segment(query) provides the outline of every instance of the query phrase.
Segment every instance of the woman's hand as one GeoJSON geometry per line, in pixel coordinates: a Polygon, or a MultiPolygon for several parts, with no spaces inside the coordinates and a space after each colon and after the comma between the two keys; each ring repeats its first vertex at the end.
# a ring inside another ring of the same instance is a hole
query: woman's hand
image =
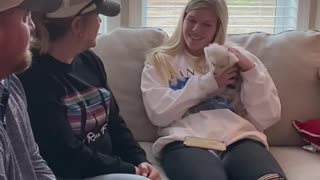
{"type": "Polygon", "coordinates": [[[245,72],[250,70],[254,68],[255,67],[255,63],[251,60],[245,55],[238,50],[239,49],[229,47],[228,49],[240,60],[237,63],[237,64],[242,72],[245,72]]]}
{"type": "Polygon", "coordinates": [[[146,162],[141,163],[137,168],[136,166],[136,174],[139,175],[146,177],[152,180],[161,180],[161,178],[160,174],[156,168],[155,168],[150,164],[146,162]]]}
{"type": "Polygon", "coordinates": [[[140,175],[141,177],[141,170],[137,167],[135,167],[135,173],[136,175],[140,175]]]}
{"type": "Polygon", "coordinates": [[[219,75],[215,75],[215,79],[217,83],[219,88],[223,88],[228,86],[232,86],[236,83],[239,72],[239,68],[235,66],[232,66],[219,75]]]}

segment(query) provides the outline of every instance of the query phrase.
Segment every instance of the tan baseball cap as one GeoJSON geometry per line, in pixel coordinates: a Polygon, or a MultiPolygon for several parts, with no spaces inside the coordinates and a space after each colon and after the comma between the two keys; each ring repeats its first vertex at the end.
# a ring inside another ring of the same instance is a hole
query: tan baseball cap
{"type": "Polygon", "coordinates": [[[61,5],[62,4],[62,0],[0,0],[0,12],[10,9],[10,8],[19,7],[23,9],[24,9],[36,12],[47,13],[53,12],[58,9],[61,5]]]}
{"type": "Polygon", "coordinates": [[[96,11],[100,14],[107,16],[115,16],[119,14],[120,12],[120,3],[115,0],[63,0],[62,4],[58,10],[52,13],[47,13],[46,16],[48,18],[65,18],[83,14],[94,11],[96,11]]]}

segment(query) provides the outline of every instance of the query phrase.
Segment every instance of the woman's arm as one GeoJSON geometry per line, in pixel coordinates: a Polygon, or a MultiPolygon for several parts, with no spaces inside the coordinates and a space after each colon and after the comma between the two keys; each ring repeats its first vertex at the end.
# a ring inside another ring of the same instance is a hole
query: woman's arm
{"type": "Polygon", "coordinates": [[[186,83],[181,89],[175,90],[165,86],[158,75],[154,67],[150,65],[145,65],[142,74],[141,83],[141,87],[144,104],[148,115],[153,124],[160,127],[164,127],[167,126],[176,120],[181,119],[182,115],[191,107],[199,103],[206,97],[213,92],[218,89],[217,83],[212,73],[210,72],[202,76],[196,75],[189,78],[186,83]]]}
{"type": "Polygon", "coordinates": [[[241,62],[244,62],[240,65],[240,69],[242,64],[243,69],[245,69],[241,74],[243,81],[241,89],[241,100],[243,104],[249,115],[249,119],[258,129],[262,131],[266,129],[274,124],[280,120],[281,112],[281,106],[276,87],[274,83],[267,70],[261,61],[255,56],[242,48],[238,48],[233,52],[238,56],[240,64],[241,62]],[[246,69],[246,67],[250,67],[250,63],[245,63],[249,61],[253,63],[252,67],[246,69]]]}
{"type": "Polygon", "coordinates": [[[148,162],[146,156],[145,152],[138,143],[135,139],[133,135],[123,119],[120,115],[119,112],[119,108],[116,101],[112,95],[111,102],[109,121],[109,126],[108,128],[111,135],[112,145],[113,143],[113,149],[114,153],[118,155],[124,160],[133,164],[137,166],[142,163],[144,162],[148,162]]]}

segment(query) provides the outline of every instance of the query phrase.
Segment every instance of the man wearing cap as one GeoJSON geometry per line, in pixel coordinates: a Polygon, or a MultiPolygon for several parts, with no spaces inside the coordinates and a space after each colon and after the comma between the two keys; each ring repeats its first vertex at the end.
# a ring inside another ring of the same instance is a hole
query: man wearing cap
{"type": "Polygon", "coordinates": [[[56,179],[52,172],[40,155],[38,147],[34,140],[26,108],[26,100],[23,89],[18,79],[13,73],[20,72],[26,69],[29,65],[31,61],[31,54],[28,49],[29,45],[30,31],[35,27],[30,16],[30,11],[51,12],[57,9],[61,3],[59,0],[1,0],[0,3],[0,179],[19,180],[52,180],[56,179]]]}

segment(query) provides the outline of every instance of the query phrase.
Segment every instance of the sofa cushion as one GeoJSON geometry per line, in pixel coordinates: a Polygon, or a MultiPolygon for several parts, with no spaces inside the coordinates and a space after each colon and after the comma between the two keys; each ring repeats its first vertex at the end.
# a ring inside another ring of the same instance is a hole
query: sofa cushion
{"type": "Polygon", "coordinates": [[[302,145],[302,140],[291,124],[291,121],[296,119],[303,120],[318,118],[320,117],[320,82],[317,77],[318,69],[320,66],[320,32],[311,31],[307,32],[289,31],[274,35],[262,33],[256,33],[237,35],[233,35],[228,39],[243,46],[254,54],[264,63],[275,83],[277,88],[282,106],[282,117],[280,122],[273,127],[268,129],[266,133],[267,133],[268,140],[271,145],[302,145]]]}
{"type": "Polygon", "coordinates": [[[318,153],[311,153],[302,149],[299,147],[273,147],[271,146],[270,150],[272,154],[277,160],[281,166],[286,175],[288,180],[319,180],[320,178],[320,154],[318,153]]]}
{"type": "Polygon", "coordinates": [[[140,29],[120,28],[112,32],[99,36],[97,42],[97,46],[93,49],[103,62],[108,76],[109,85],[116,98],[120,108],[120,112],[135,136],[139,140],[150,141],[154,141],[157,136],[156,129],[150,122],[147,117],[142,100],[142,97],[140,88],[141,74],[145,59],[145,52],[151,48],[160,45],[166,37],[165,33],[156,29],[140,29]]]}

